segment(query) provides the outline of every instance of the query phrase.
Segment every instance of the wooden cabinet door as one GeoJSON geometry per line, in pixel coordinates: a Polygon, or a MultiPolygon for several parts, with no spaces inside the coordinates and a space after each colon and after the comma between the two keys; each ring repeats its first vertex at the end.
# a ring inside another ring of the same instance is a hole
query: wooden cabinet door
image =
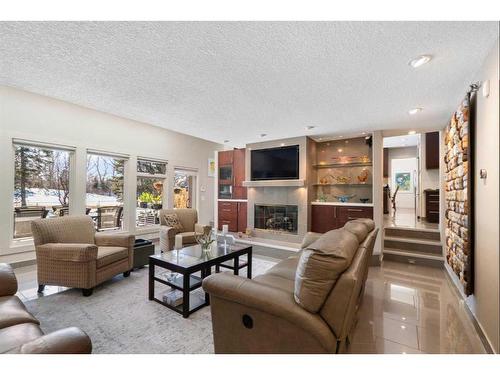
{"type": "Polygon", "coordinates": [[[238,199],[247,199],[247,188],[243,186],[243,181],[245,181],[245,149],[235,149],[233,153],[233,174],[234,178],[233,185],[233,198],[238,199]]]}
{"type": "Polygon", "coordinates": [[[439,169],[439,158],[440,160],[439,151],[439,132],[431,132],[425,134],[425,147],[426,169],[439,169]]]}
{"type": "Polygon", "coordinates": [[[324,233],[335,228],[336,223],[335,214],[335,206],[323,205],[312,205],[311,212],[311,232],[324,233]]]}
{"type": "Polygon", "coordinates": [[[234,232],[238,232],[238,203],[234,202],[228,202],[222,201],[224,202],[219,202],[218,207],[218,226],[219,230],[222,230],[222,225],[228,225],[229,231],[234,232]]]}
{"type": "Polygon", "coordinates": [[[389,148],[384,148],[383,151],[383,177],[385,178],[389,177],[389,148]]]}
{"type": "Polygon", "coordinates": [[[373,219],[373,207],[348,206],[342,206],[338,208],[337,223],[337,227],[340,228],[344,226],[348,221],[357,219],[358,218],[368,218],[373,219]]]}
{"type": "Polygon", "coordinates": [[[245,232],[245,231],[247,227],[247,203],[242,202],[238,202],[238,223],[237,228],[238,226],[238,232],[245,232]]]}
{"type": "Polygon", "coordinates": [[[226,165],[232,165],[233,163],[233,150],[228,150],[226,151],[219,151],[218,154],[218,162],[219,166],[226,165]]]}

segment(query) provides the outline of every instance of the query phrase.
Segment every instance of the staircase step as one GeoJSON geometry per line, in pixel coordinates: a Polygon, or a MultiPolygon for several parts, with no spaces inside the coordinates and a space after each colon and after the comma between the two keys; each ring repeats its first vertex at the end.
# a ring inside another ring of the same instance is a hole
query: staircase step
{"type": "Polygon", "coordinates": [[[419,252],[441,256],[442,256],[442,245],[440,241],[428,240],[421,240],[412,238],[408,238],[396,237],[384,236],[384,247],[386,248],[397,249],[408,252],[419,252]]]}
{"type": "Polygon", "coordinates": [[[444,265],[444,259],[442,256],[432,255],[426,253],[418,252],[407,252],[396,249],[383,249],[383,260],[387,260],[424,266],[428,266],[442,268],[444,265]]]}
{"type": "Polygon", "coordinates": [[[440,241],[440,234],[439,230],[435,229],[425,229],[403,228],[385,228],[385,235],[392,237],[399,237],[421,239],[440,241]]]}

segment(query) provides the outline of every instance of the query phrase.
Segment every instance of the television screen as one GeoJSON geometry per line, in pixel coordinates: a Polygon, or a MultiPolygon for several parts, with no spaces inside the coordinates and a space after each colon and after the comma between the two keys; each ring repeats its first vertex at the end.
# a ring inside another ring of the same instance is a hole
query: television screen
{"type": "Polygon", "coordinates": [[[299,148],[298,144],[293,146],[290,146],[266,149],[254,150],[251,151],[251,181],[266,180],[274,180],[295,179],[299,179],[299,148]]]}

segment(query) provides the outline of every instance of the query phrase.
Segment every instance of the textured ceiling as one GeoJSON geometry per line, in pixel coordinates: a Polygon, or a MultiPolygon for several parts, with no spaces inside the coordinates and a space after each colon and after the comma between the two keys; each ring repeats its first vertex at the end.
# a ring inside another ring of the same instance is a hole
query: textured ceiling
{"type": "Polygon", "coordinates": [[[386,148],[410,147],[413,147],[418,145],[419,137],[419,135],[404,135],[400,136],[384,137],[383,142],[383,147],[386,148]]]}
{"type": "Polygon", "coordinates": [[[498,36],[497,23],[491,22],[145,22],[0,22],[0,84],[12,86],[217,142],[227,139],[235,146],[260,140],[260,133],[268,133],[266,140],[310,134],[344,134],[383,129],[433,128],[444,126],[498,36]],[[416,70],[408,67],[408,61],[419,54],[431,54],[435,57],[430,63],[416,70]],[[408,116],[407,110],[414,107],[424,107],[417,116],[408,116]],[[303,130],[308,125],[317,126],[312,131],[303,130]]]}

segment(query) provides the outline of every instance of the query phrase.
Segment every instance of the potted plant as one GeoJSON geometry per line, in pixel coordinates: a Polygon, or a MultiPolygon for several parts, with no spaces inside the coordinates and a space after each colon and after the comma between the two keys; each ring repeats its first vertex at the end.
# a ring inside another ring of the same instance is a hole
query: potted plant
{"type": "Polygon", "coordinates": [[[162,209],[162,199],[161,195],[155,195],[157,196],[152,196],[152,208],[157,210],[162,209]]]}
{"type": "Polygon", "coordinates": [[[153,201],[153,196],[151,193],[147,192],[142,192],[138,198],[140,208],[148,208],[148,204],[152,203],[153,201]]]}

